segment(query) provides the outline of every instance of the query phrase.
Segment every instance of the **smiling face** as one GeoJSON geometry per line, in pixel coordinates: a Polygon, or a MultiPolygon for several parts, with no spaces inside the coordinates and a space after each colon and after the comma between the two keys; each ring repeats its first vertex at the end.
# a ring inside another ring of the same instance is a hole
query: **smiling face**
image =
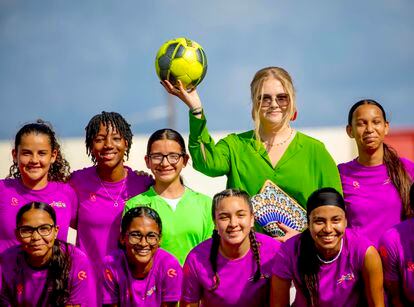
{"type": "Polygon", "coordinates": [[[137,275],[148,272],[152,265],[154,255],[159,246],[160,230],[157,223],[150,217],[143,216],[133,218],[125,234],[121,235],[121,243],[125,248],[128,261],[133,269],[137,267],[137,275]]]}
{"type": "Polygon", "coordinates": [[[117,167],[123,167],[123,162],[125,153],[128,145],[126,141],[119,132],[110,125],[108,127],[101,123],[97,134],[93,139],[92,145],[91,152],[96,161],[98,167],[107,168],[112,170],[117,167]]]}
{"type": "Polygon", "coordinates": [[[12,152],[13,159],[18,165],[19,170],[24,185],[32,189],[39,189],[45,187],[48,181],[48,173],[51,166],[56,161],[57,151],[52,149],[50,142],[49,136],[45,134],[32,132],[32,133],[22,135],[19,145],[12,152]]]}
{"type": "Polygon", "coordinates": [[[155,178],[156,182],[168,183],[172,183],[180,180],[180,174],[182,170],[186,165],[189,158],[187,154],[182,155],[183,151],[179,143],[173,140],[163,139],[162,140],[158,140],[152,143],[149,155],[145,156],[146,165],[151,171],[155,178]],[[170,154],[179,154],[180,156],[176,163],[170,163],[176,161],[168,161],[167,157],[163,157],[161,162],[158,158],[162,155],[167,155],[170,154]]]}
{"type": "Polygon", "coordinates": [[[220,236],[220,244],[223,246],[234,247],[238,247],[244,244],[248,249],[250,245],[249,237],[249,233],[254,224],[254,218],[247,202],[243,198],[235,196],[232,196],[221,199],[218,203],[214,214],[215,226],[220,236]]]}
{"type": "Polygon", "coordinates": [[[352,124],[347,126],[347,132],[350,137],[355,139],[359,151],[364,152],[371,153],[382,149],[385,136],[388,134],[389,128],[389,123],[385,120],[380,108],[372,104],[364,104],[356,108],[352,116],[352,124]]]}
{"type": "Polygon", "coordinates": [[[329,258],[336,255],[340,251],[341,240],[344,234],[347,223],[344,211],[337,206],[325,205],[316,208],[309,214],[309,228],[311,236],[313,239],[318,252],[326,258],[329,258]]]}
{"type": "Polygon", "coordinates": [[[22,229],[21,230],[16,230],[16,238],[21,244],[21,248],[28,256],[30,263],[46,263],[50,258],[52,254],[52,250],[58,231],[58,226],[54,226],[54,223],[50,215],[44,210],[33,208],[23,214],[17,227],[22,229]],[[49,233],[41,230],[32,231],[32,235],[27,237],[22,237],[21,233],[28,233],[28,231],[23,229],[32,229],[44,225],[53,225],[53,226],[49,233]],[[42,233],[42,236],[38,233],[42,233]]]}
{"type": "Polygon", "coordinates": [[[263,106],[263,102],[259,110],[259,118],[262,125],[267,126],[281,125],[285,123],[287,114],[289,111],[289,104],[281,106],[276,102],[276,97],[281,97],[284,95],[286,96],[287,94],[282,84],[277,78],[270,77],[265,80],[263,84],[261,96],[257,98],[257,102],[255,103],[260,103],[260,100],[266,99],[270,99],[272,100],[269,106],[263,106]]]}

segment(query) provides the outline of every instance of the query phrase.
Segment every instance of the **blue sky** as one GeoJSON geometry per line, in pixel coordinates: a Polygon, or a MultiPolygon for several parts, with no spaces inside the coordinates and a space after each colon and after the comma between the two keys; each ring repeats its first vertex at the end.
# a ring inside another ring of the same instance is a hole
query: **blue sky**
{"type": "MultiPolygon", "coordinates": [[[[55,0],[33,1],[0,0],[0,139],[11,139],[22,124],[40,118],[50,121],[60,137],[83,136],[85,126],[90,118],[103,110],[120,112],[131,123],[135,134],[148,134],[167,125],[166,95],[155,74],[154,59],[160,45],[171,38],[186,36],[197,41],[204,47],[209,63],[207,75],[199,88],[211,130],[241,131],[252,128],[250,116],[249,84],[255,71],[266,66],[281,66],[290,72],[297,88],[299,115],[295,127],[341,126],[346,124],[347,111],[355,101],[368,97],[383,103],[393,127],[413,126],[414,104],[412,100],[414,85],[414,2],[409,0],[327,1],[232,0],[186,1],[167,0],[117,1],[96,0],[72,1],[55,0]]],[[[181,102],[176,101],[176,129],[183,132],[188,131],[187,111],[181,102]]]]}

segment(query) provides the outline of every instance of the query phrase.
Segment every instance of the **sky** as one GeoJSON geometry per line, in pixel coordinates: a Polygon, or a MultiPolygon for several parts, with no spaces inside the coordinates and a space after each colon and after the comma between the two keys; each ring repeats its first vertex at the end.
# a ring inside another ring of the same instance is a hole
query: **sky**
{"type": "Polygon", "coordinates": [[[155,72],[154,61],[158,48],[169,39],[185,36],[198,42],[205,50],[208,60],[208,72],[198,89],[203,102],[210,131],[244,131],[252,128],[249,84],[256,71],[266,66],[281,66],[291,73],[297,92],[298,118],[294,124],[297,129],[305,128],[346,125],[347,112],[353,103],[364,98],[376,99],[385,107],[392,127],[414,127],[414,104],[412,100],[414,85],[414,2],[409,0],[388,0],[346,1],[226,0],[182,1],[170,0],[132,1],[87,0],[79,1],[50,0],[36,1],[0,0],[0,139],[11,140],[22,125],[40,118],[50,122],[60,137],[82,137],[89,119],[103,110],[120,112],[131,125],[135,134],[149,134],[158,129],[171,125],[180,132],[188,132],[188,111],[181,101],[174,99],[175,115],[173,123],[168,121],[167,94],[161,86],[155,72]]]}

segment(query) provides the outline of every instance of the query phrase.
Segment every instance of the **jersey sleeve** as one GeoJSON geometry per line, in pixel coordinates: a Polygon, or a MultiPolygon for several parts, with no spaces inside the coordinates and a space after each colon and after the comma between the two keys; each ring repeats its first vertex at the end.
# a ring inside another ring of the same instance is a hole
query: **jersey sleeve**
{"type": "Polygon", "coordinates": [[[294,251],[295,243],[297,238],[294,237],[281,245],[281,246],[275,255],[272,262],[273,264],[272,274],[282,279],[290,281],[294,279],[294,267],[296,257],[294,255],[294,251]]]}
{"type": "Polygon", "coordinates": [[[113,268],[110,260],[111,258],[107,257],[104,258],[102,274],[102,300],[103,304],[114,304],[119,303],[119,298],[120,296],[119,291],[119,287],[116,278],[115,270],[113,268]]]}
{"type": "Polygon", "coordinates": [[[74,229],[78,228],[77,227],[77,218],[78,206],[79,206],[78,202],[78,198],[76,193],[72,186],[69,187],[68,191],[70,202],[71,212],[70,227],[74,229]]]}
{"type": "Polygon", "coordinates": [[[379,252],[382,261],[384,273],[384,279],[388,281],[397,281],[400,279],[399,270],[399,252],[397,247],[396,238],[392,234],[392,229],[388,230],[390,231],[385,232],[380,240],[379,245],[379,252]]]}
{"type": "Polygon", "coordinates": [[[185,262],[183,269],[182,297],[182,300],[188,303],[195,303],[200,301],[202,295],[202,291],[200,283],[198,279],[196,266],[197,264],[196,260],[193,254],[190,253],[185,262]]]}
{"type": "Polygon", "coordinates": [[[68,304],[86,306],[94,306],[95,302],[96,294],[96,284],[92,269],[88,259],[86,255],[81,251],[74,248],[72,255],[72,265],[71,272],[70,289],[70,293],[68,301],[68,304]]]}
{"type": "Polygon", "coordinates": [[[181,292],[182,280],[183,276],[182,269],[179,263],[176,259],[172,258],[165,267],[163,279],[162,294],[162,302],[178,302],[181,297],[181,292]]]}
{"type": "Polygon", "coordinates": [[[209,133],[206,124],[207,122],[203,114],[201,120],[190,113],[190,126],[189,145],[189,149],[192,159],[194,168],[206,175],[214,177],[225,175],[229,173],[230,169],[230,150],[228,145],[224,140],[220,140],[216,145],[209,133]]]}

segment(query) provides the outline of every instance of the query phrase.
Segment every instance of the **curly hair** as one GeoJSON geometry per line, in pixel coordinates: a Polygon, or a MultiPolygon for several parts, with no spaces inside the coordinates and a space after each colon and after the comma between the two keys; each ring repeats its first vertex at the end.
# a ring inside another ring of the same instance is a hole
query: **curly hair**
{"type": "MultiPolygon", "coordinates": [[[[48,181],[68,182],[70,175],[70,167],[69,163],[63,156],[61,151],[61,147],[57,139],[52,127],[50,123],[46,122],[39,118],[35,123],[30,123],[23,126],[17,133],[15,137],[14,146],[14,150],[17,152],[24,136],[31,134],[40,134],[44,135],[48,137],[51,148],[52,151],[56,151],[57,155],[56,156],[55,162],[51,164],[48,173],[48,181]]],[[[21,174],[19,168],[18,161],[13,161],[13,163],[10,167],[9,172],[7,178],[21,178],[21,174]]]]}

